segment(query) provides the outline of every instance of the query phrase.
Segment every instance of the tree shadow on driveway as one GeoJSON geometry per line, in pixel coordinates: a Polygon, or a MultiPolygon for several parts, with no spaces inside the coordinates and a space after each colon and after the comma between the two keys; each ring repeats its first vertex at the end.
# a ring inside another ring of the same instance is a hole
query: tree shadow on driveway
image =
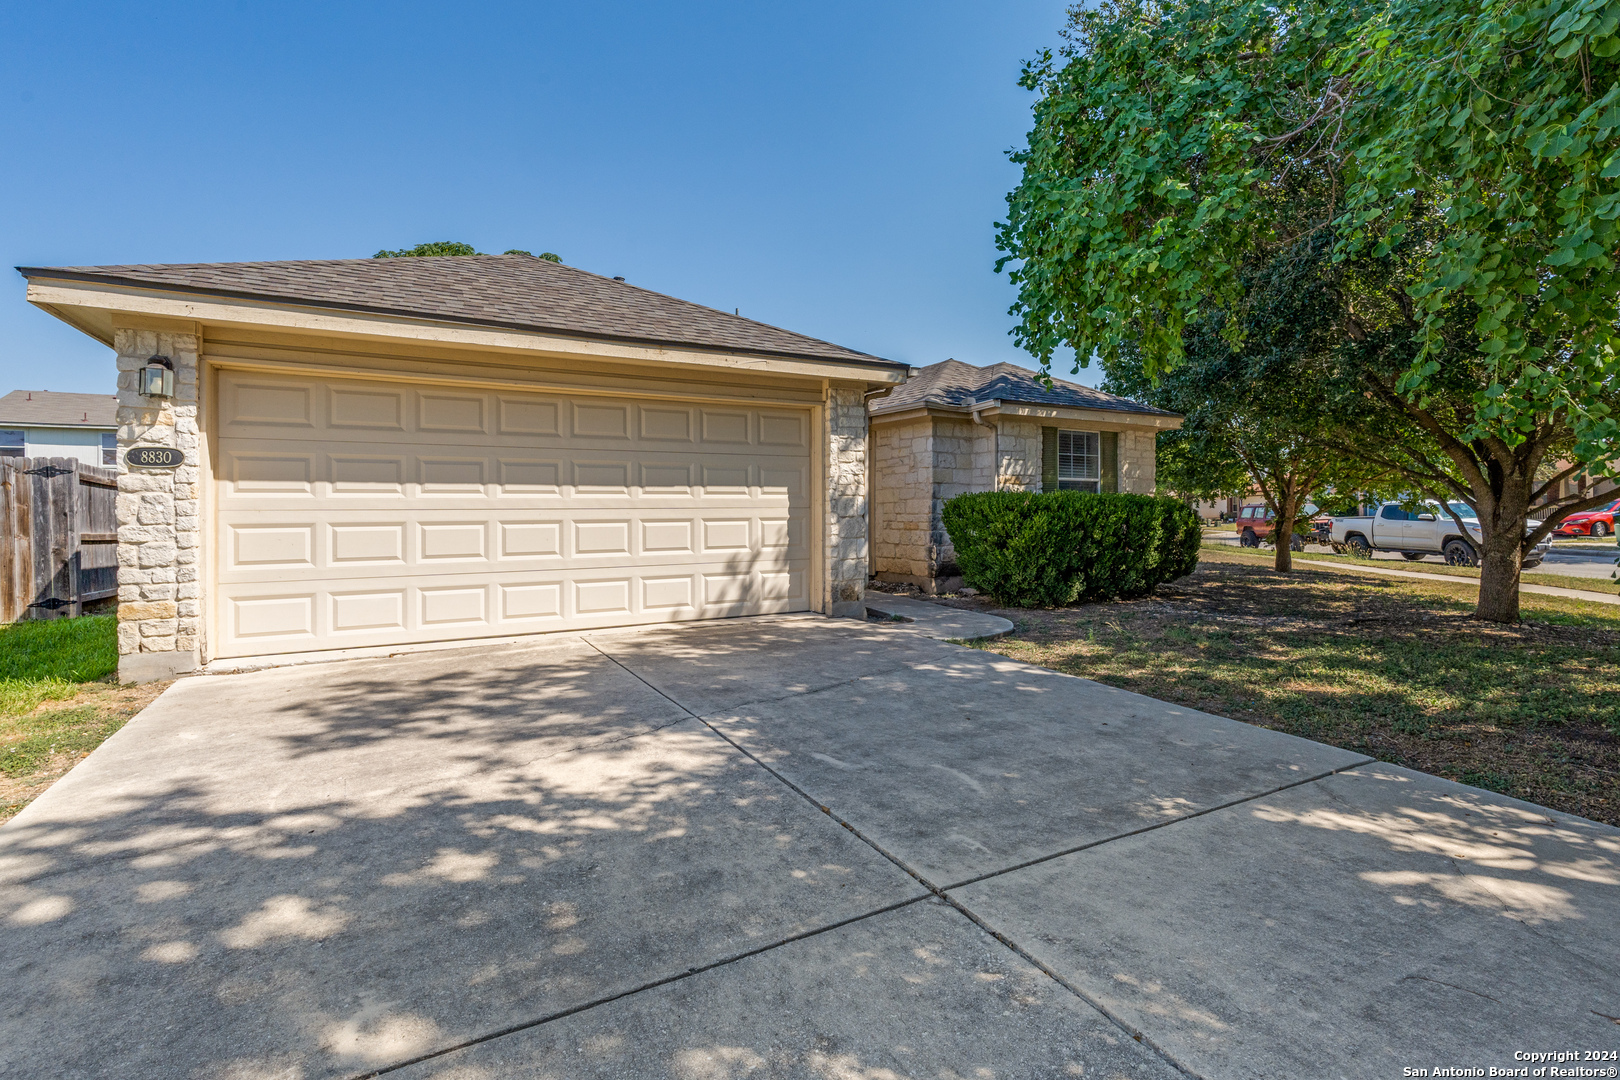
{"type": "Polygon", "coordinates": [[[6,982],[0,1071],[21,1076],[332,1076],[364,1071],[617,993],[923,895],[916,883],[703,727],[598,655],[549,654],[457,672],[452,658],[285,670],[184,681],[0,833],[0,963],[6,982]]]}

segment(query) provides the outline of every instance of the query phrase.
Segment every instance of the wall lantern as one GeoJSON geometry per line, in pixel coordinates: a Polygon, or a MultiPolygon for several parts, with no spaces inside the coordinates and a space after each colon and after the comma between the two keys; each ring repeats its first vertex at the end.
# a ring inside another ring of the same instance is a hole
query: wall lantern
{"type": "Polygon", "coordinates": [[[174,368],[169,356],[152,356],[142,371],[140,383],[140,392],[145,396],[157,398],[172,398],[174,393],[174,368]]]}

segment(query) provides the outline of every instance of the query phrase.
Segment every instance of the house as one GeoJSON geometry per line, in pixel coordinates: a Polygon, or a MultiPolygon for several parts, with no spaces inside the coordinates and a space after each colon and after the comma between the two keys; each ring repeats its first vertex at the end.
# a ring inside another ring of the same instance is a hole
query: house
{"type": "Polygon", "coordinates": [[[53,457],[75,458],[87,464],[99,466],[115,464],[117,455],[116,424],[117,398],[111,395],[16,390],[0,398],[0,457],[48,458],[53,457]]]}
{"type": "MultiPolygon", "coordinates": [[[[1620,492],[1620,483],[1611,477],[1620,476],[1620,462],[1610,462],[1606,468],[1584,469],[1550,486],[1540,501],[1543,505],[1576,495],[1597,495],[1620,492]]],[[[1573,463],[1563,458],[1553,462],[1550,467],[1554,474],[1566,472],[1572,467],[1573,463]]]]}
{"type": "Polygon", "coordinates": [[[929,592],[952,585],[957,573],[954,551],[941,519],[943,503],[958,494],[990,490],[1126,492],[1148,494],[1155,492],[1155,434],[1180,426],[1180,416],[1076,384],[1054,379],[1048,388],[1031,371],[1006,363],[981,368],[952,359],[920,369],[900,387],[870,402],[872,434],[870,521],[873,575],[880,581],[914,584],[929,592]]]}
{"type": "Polygon", "coordinates": [[[30,301],[115,349],[118,367],[120,676],[127,680],[163,678],[212,660],[486,639],[538,632],[796,611],[865,617],[867,395],[901,383],[908,366],[527,255],[212,264],[22,268],[30,301]],[[149,448],[150,467],[130,468],[121,451],[149,448]]]}

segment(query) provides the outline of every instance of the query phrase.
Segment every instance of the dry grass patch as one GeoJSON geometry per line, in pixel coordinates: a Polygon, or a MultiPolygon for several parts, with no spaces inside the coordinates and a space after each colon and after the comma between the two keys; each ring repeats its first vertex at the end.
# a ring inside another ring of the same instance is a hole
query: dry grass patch
{"type": "Polygon", "coordinates": [[[22,714],[0,715],[0,823],[9,819],[59,779],[160,694],[168,682],[125,686],[103,682],[77,685],[72,696],[63,701],[53,701],[22,714]]]}

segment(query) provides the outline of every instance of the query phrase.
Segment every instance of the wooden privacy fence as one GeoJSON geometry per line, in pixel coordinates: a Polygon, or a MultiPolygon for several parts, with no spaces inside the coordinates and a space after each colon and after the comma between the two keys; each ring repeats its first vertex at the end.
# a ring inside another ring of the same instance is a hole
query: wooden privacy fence
{"type": "Polygon", "coordinates": [[[91,466],[72,458],[0,458],[0,623],[81,615],[85,603],[117,594],[116,469],[91,466]]]}

